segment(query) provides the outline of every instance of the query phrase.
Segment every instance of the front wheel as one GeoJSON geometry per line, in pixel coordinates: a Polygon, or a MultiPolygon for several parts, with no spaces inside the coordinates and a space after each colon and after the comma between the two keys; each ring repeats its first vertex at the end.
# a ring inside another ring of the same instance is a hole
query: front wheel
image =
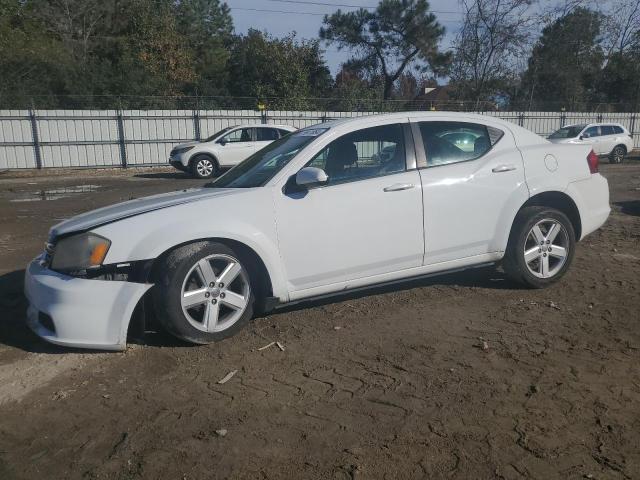
{"type": "Polygon", "coordinates": [[[626,148],[623,146],[619,145],[614,148],[610,155],[610,159],[611,163],[619,164],[623,162],[626,154],[626,148]]]}
{"type": "Polygon", "coordinates": [[[574,229],[569,219],[560,211],[544,207],[527,207],[519,212],[514,223],[503,262],[504,271],[514,280],[531,288],[543,288],[559,280],[567,271],[572,261],[576,243],[574,229]]]}
{"type": "Polygon", "coordinates": [[[154,301],[156,314],[161,325],[171,334],[186,341],[198,344],[206,344],[229,337],[239,331],[252,318],[255,298],[247,263],[235,251],[223,244],[214,242],[199,242],[178,248],[167,256],[159,267],[158,281],[154,289],[154,301]]]}
{"type": "Polygon", "coordinates": [[[197,155],[191,163],[191,168],[192,174],[198,178],[205,179],[215,176],[218,170],[216,162],[210,157],[206,155],[197,155]]]}

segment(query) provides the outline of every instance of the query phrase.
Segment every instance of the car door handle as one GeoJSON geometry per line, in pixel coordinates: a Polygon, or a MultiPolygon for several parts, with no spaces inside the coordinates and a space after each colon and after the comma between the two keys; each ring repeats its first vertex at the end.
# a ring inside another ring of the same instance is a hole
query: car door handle
{"type": "Polygon", "coordinates": [[[494,167],[492,170],[493,173],[499,173],[511,171],[516,170],[516,166],[511,164],[507,165],[502,165],[494,167]]]}
{"type": "Polygon", "coordinates": [[[414,188],[415,186],[414,184],[404,183],[397,183],[390,186],[383,188],[384,192],[392,192],[406,190],[414,188]]]}

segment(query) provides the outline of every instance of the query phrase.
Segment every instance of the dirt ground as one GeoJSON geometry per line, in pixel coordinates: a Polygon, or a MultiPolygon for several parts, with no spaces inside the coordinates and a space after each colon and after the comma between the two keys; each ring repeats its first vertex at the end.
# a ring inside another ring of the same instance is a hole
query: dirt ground
{"type": "Polygon", "coordinates": [[[640,163],[601,166],[610,183],[613,213],[605,227],[580,243],[572,269],[558,285],[544,291],[521,290],[492,268],[445,276],[299,306],[257,319],[239,335],[216,345],[191,347],[159,334],[120,353],[95,353],[58,348],[43,343],[26,329],[21,285],[24,265],[41,250],[49,226],[62,218],[120,200],[202,184],[170,171],[58,172],[56,176],[0,174],[0,479],[118,478],[173,479],[228,478],[381,478],[640,479],[640,163]],[[285,350],[259,348],[278,340],[285,350]],[[236,374],[224,385],[217,382],[236,369],[236,374]]]}

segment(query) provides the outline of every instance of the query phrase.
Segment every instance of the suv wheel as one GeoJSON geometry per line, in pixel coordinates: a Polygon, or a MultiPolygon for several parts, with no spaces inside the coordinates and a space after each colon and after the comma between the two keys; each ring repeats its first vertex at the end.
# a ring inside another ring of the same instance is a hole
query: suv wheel
{"type": "Polygon", "coordinates": [[[503,267],[508,276],[514,280],[531,288],[543,288],[559,280],[567,271],[572,261],[576,244],[573,226],[567,217],[560,211],[544,207],[528,207],[521,210],[516,217],[503,262],[503,267]]]}
{"type": "Polygon", "coordinates": [[[206,155],[198,155],[192,160],[191,165],[191,170],[194,176],[204,179],[206,178],[210,178],[216,175],[218,170],[217,163],[210,157],[206,155]]]}
{"type": "Polygon", "coordinates": [[[613,150],[610,155],[610,159],[611,163],[614,163],[619,164],[623,162],[626,154],[626,148],[621,145],[617,145],[613,150]]]}

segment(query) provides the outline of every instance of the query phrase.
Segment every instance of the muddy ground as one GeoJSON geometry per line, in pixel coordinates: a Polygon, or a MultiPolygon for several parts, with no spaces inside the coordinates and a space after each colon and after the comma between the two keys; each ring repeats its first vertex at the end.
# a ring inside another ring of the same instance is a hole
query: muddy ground
{"type": "Polygon", "coordinates": [[[260,318],[236,337],[211,346],[191,347],[158,334],[122,353],[94,353],[58,348],[44,344],[26,329],[21,284],[23,266],[42,249],[48,227],[59,219],[120,200],[202,184],[170,171],[68,172],[54,176],[0,174],[0,478],[149,478],[346,478],[572,478],[619,479],[640,478],[640,163],[601,167],[611,186],[613,214],[605,227],[579,244],[572,271],[557,285],[541,292],[519,289],[494,268],[436,278],[305,305],[260,318]],[[216,382],[235,369],[238,373],[224,385],[216,382]],[[258,350],[276,340],[285,347],[258,350]]]}

